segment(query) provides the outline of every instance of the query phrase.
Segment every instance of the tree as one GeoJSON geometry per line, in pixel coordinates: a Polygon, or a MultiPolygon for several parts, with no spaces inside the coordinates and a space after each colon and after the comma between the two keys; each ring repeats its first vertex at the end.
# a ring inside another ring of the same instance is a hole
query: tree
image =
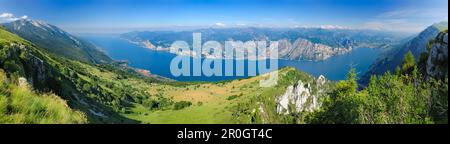
{"type": "Polygon", "coordinates": [[[306,121],[313,123],[321,123],[340,124],[344,124],[361,123],[361,115],[360,117],[361,111],[362,101],[361,96],[357,92],[358,83],[356,82],[357,78],[356,70],[352,68],[349,72],[347,76],[347,80],[340,81],[336,84],[335,89],[331,92],[330,97],[325,100],[323,104],[323,109],[320,111],[314,114],[313,118],[306,121]]]}
{"type": "Polygon", "coordinates": [[[347,81],[349,85],[350,90],[352,93],[356,92],[356,90],[358,86],[357,79],[357,75],[356,70],[355,68],[351,68],[347,76],[347,81]]]}
{"type": "Polygon", "coordinates": [[[83,91],[90,91],[91,87],[88,83],[85,83],[83,86],[83,91]]]}
{"type": "Polygon", "coordinates": [[[410,73],[416,64],[414,56],[410,50],[404,57],[404,60],[402,66],[402,71],[405,73],[410,73]]]}

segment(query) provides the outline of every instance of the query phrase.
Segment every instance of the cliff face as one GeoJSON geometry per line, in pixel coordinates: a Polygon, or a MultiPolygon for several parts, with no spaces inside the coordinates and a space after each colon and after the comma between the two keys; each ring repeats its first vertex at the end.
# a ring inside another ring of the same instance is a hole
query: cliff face
{"type": "Polygon", "coordinates": [[[343,54],[351,51],[353,47],[343,48],[335,48],[325,45],[321,44],[313,43],[305,39],[299,38],[292,44],[287,40],[285,39],[279,41],[279,57],[283,59],[296,60],[310,60],[319,61],[327,59],[331,57],[339,54],[343,54]]]}
{"type": "Polygon", "coordinates": [[[435,40],[430,42],[431,46],[429,52],[429,56],[427,61],[426,72],[427,76],[433,77],[435,78],[442,79],[448,76],[448,31],[444,31],[446,32],[441,32],[436,38],[435,40]]]}
{"type": "MultiPolygon", "coordinates": [[[[53,91],[57,93],[59,92],[54,90],[60,89],[60,81],[56,81],[61,79],[61,73],[57,70],[50,64],[44,61],[46,55],[42,55],[38,52],[26,45],[18,43],[10,43],[9,45],[3,46],[3,50],[4,50],[6,54],[5,61],[4,65],[7,71],[11,72],[18,72],[17,74],[22,77],[26,78],[27,82],[31,84],[34,88],[39,89],[43,91],[53,91]]],[[[0,62],[0,67],[2,64],[0,62]]]]}
{"type": "Polygon", "coordinates": [[[311,112],[319,108],[321,104],[320,98],[324,92],[323,87],[326,82],[325,76],[321,76],[314,82],[304,82],[300,80],[296,85],[292,85],[287,87],[286,92],[282,95],[276,98],[277,108],[277,113],[282,114],[288,114],[294,112],[292,111],[299,112],[311,112]]]}

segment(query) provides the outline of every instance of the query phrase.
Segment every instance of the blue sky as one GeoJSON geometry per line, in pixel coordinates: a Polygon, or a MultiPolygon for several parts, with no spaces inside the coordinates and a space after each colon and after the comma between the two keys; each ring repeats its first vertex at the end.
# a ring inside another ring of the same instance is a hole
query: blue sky
{"type": "Polygon", "coordinates": [[[358,28],[379,29],[396,31],[417,32],[434,23],[448,19],[448,0],[443,0],[0,0],[0,21],[8,21],[17,19],[21,17],[42,20],[60,27],[71,32],[79,33],[88,32],[124,32],[134,30],[159,29],[175,29],[209,27],[246,27],[250,26],[261,27],[319,27],[358,28]]]}

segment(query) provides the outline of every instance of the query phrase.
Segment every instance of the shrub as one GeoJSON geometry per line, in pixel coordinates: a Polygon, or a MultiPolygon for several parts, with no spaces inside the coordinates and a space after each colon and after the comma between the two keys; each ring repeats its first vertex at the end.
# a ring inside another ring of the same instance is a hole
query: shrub
{"type": "Polygon", "coordinates": [[[192,105],[192,103],[188,101],[178,101],[180,102],[176,102],[174,105],[174,110],[179,110],[183,109],[192,105]]]}
{"type": "Polygon", "coordinates": [[[232,100],[238,98],[240,96],[234,95],[230,96],[226,99],[228,100],[232,100]]]}

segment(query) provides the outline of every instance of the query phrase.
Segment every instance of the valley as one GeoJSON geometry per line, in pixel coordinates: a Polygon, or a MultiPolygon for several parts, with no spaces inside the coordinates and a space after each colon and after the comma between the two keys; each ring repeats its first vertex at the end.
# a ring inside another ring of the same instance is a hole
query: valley
{"type": "MultiPolygon", "coordinates": [[[[124,60],[128,62],[129,66],[135,67],[137,68],[150,70],[150,73],[158,75],[179,81],[204,81],[215,82],[223,80],[231,80],[248,77],[248,75],[244,76],[216,76],[212,77],[200,76],[186,76],[174,77],[170,72],[170,61],[177,55],[166,52],[150,50],[137,46],[115,36],[82,35],[81,37],[86,39],[99,46],[112,58],[116,60],[124,60]]],[[[328,79],[333,80],[344,80],[351,67],[355,68],[358,72],[360,76],[364,74],[372,63],[378,58],[378,54],[382,52],[382,48],[357,48],[348,53],[335,56],[322,61],[308,61],[288,60],[282,59],[278,60],[278,67],[294,67],[300,70],[308,73],[316,77],[323,75],[328,79]]],[[[245,66],[244,69],[248,69],[245,66]]]]}
{"type": "MultiPolygon", "coordinates": [[[[448,30],[443,30],[429,43],[430,49],[426,50],[427,58],[416,58],[412,52],[406,53],[394,73],[386,72],[380,75],[372,75],[367,86],[362,88],[357,83],[360,69],[349,68],[346,73],[346,77],[330,81],[327,76],[321,76],[320,72],[312,75],[302,71],[302,67],[283,66],[278,70],[252,77],[244,77],[203,81],[174,81],[163,77],[146,75],[134,67],[146,69],[137,65],[148,63],[165,64],[163,59],[148,60],[141,56],[133,56],[141,59],[143,63],[135,63],[140,59],[129,60],[129,64],[119,61],[104,62],[92,60],[87,61],[65,56],[51,49],[59,47],[41,48],[46,45],[33,44],[55,41],[47,38],[39,39],[25,39],[13,33],[21,33],[1,27],[0,32],[0,63],[2,74],[0,94],[2,105],[0,113],[2,123],[123,123],[164,124],[269,124],[374,124],[393,123],[397,124],[418,123],[424,124],[441,123],[448,123],[448,72],[441,70],[449,65],[441,58],[446,56],[435,53],[448,49],[448,30]],[[43,104],[28,110],[13,101],[21,96],[28,96],[37,101],[48,98],[50,94],[51,99],[43,100],[43,104]],[[278,73],[277,85],[270,87],[261,87],[259,81],[267,78],[272,73],[278,73]],[[63,106],[53,109],[48,103],[55,103],[63,106]],[[70,115],[74,118],[65,119],[64,115],[70,115]],[[31,87],[20,87],[27,84],[31,87]],[[61,117],[59,110],[64,112],[61,117]],[[45,120],[48,116],[52,120],[45,120]]],[[[108,51],[114,59],[129,59],[124,55],[117,55],[126,51],[113,51],[122,48],[129,49],[130,53],[139,53],[148,50],[140,47],[131,47],[119,45],[108,51]]],[[[363,57],[368,58],[364,53],[359,56],[350,55],[342,59],[363,57]]],[[[168,53],[149,53],[156,56],[173,55],[168,53]]],[[[158,71],[153,68],[149,68],[151,74],[158,71]]],[[[337,59],[327,58],[335,62],[340,62],[337,55],[337,59]]],[[[323,61],[323,66],[334,64],[323,61]]],[[[344,63],[335,65],[342,66],[335,69],[342,69],[344,63]]],[[[342,62],[351,62],[356,59],[350,59],[342,62]]],[[[372,50],[365,54],[373,54],[372,50]]],[[[31,30],[42,31],[32,28],[31,30]]]]}

